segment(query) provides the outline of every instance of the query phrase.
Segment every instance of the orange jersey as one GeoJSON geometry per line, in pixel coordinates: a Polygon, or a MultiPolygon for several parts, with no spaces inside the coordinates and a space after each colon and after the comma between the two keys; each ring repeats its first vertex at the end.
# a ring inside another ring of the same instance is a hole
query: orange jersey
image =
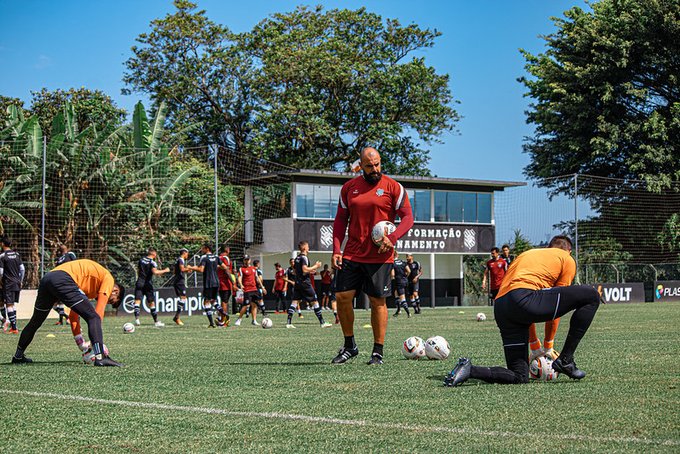
{"type": "Polygon", "coordinates": [[[515,289],[526,289],[535,290],[570,285],[575,277],[576,265],[569,252],[558,248],[542,248],[527,251],[523,253],[512,262],[506,273],[498,293],[498,298],[515,289]]]}
{"type": "MultiPolygon", "coordinates": [[[[71,277],[82,292],[90,299],[97,299],[95,310],[103,320],[106,305],[113,289],[115,281],[110,272],[105,268],[92,260],[84,259],[71,261],[57,267],[53,271],[59,270],[67,273],[71,277]]],[[[72,332],[74,336],[81,333],[79,316],[72,309],[69,315],[69,319],[71,323],[72,332]]]]}

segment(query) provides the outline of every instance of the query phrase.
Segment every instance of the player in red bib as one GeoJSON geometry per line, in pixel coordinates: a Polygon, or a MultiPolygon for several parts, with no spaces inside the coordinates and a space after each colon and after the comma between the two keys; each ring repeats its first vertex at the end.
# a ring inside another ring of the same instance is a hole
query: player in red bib
{"type": "Polygon", "coordinates": [[[219,284],[219,293],[220,305],[214,308],[221,315],[217,322],[218,326],[229,326],[229,302],[233,294],[234,285],[233,278],[233,265],[229,256],[230,252],[230,248],[226,244],[218,257],[219,261],[218,271],[217,269],[219,284]]]}
{"type": "Polygon", "coordinates": [[[378,151],[369,147],[362,150],[360,162],[363,174],[343,184],[333,230],[334,245],[332,263],[337,272],[335,285],[339,317],[345,339],[344,345],[331,363],[340,364],[358,355],[353,333],[354,317],[352,301],[357,291],[361,290],[368,295],[371,303],[371,321],[374,337],[374,343],[369,365],[383,363],[383,347],[388,318],[386,298],[391,292],[391,277],[394,243],[412,227],[414,221],[408,196],[403,186],[391,178],[381,173],[381,160],[378,151]],[[379,247],[373,242],[371,232],[374,225],[381,221],[395,222],[397,214],[401,220],[395,232],[384,236],[379,247]],[[344,251],[340,251],[347,230],[347,241],[344,251]]]}
{"type": "Polygon", "coordinates": [[[235,322],[235,326],[241,326],[241,321],[246,312],[247,308],[250,307],[252,316],[252,324],[257,325],[256,319],[258,306],[261,299],[259,289],[261,285],[257,275],[257,269],[250,264],[250,257],[246,255],[243,259],[243,266],[239,269],[238,284],[244,295],[241,309],[237,321],[235,322]]]}
{"type": "Polygon", "coordinates": [[[488,305],[492,307],[495,298],[500,288],[508,266],[507,261],[502,258],[499,254],[499,249],[495,247],[491,249],[491,254],[492,258],[486,262],[486,266],[483,277],[482,288],[486,288],[487,282],[487,276],[488,278],[489,285],[488,298],[488,305]]]}

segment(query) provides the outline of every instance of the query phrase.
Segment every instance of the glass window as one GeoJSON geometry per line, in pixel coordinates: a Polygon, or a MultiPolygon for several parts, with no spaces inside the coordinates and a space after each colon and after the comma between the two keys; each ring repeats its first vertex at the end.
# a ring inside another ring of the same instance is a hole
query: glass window
{"type": "Polygon", "coordinates": [[[297,216],[301,218],[307,218],[330,219],[334,218],[337,211],[337,207],[341,186],[314,185],[308,184],[296,184],[296,193],[297,216]]]}
{"type": "Polygon", "coordinates": [[[430,190],[413,190],[409,196],[412,206],[415,221],[420,221],[429,222],[431,217],[430,194],[430,190]]]}
{"type": "Polygon", "coordinates": [[[448,221],[453,222],[463,222],[463,193],[457,192],[449,192],[447,195],[447,201],[448,221]]]}
{"type": "Polygon", "coordinates": [[[448,222],[447,205],[447,193],[443,191],[434,191],[434,220],[438,222],[448,222]]]}
{"type": "Polygon", "coordinates": [[[492,202],[491,204],[492,196],[490,193],[478,193],[477,195],[478,223],[491,223],[492,215],[492,202]]]}
{"type": "Polygon", "coordinates": [[[296,185],[296,208],[298,217],[312,217],[314,205],[313,206],[314,187],[311,185],[296,185]]]}
{"type": "Polygon", "coordinates": [[[477,193],[463,193],[463,218],[465,222],[477,222],[477,193]]]}

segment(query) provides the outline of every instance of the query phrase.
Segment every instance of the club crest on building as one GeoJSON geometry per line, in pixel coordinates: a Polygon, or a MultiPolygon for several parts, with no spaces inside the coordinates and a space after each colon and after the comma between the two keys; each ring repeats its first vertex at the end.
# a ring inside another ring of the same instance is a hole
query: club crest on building
{"type": "Polygon", "coordinates": [[[333,244],[333,227],[329,225],[321,225],[319,232],[320,232],[320,238],[319,240],[322,245],[327,248],[333,244]]]}
{"type": "Polygon", "coordinates": [[[472,229],[466,229],[463,234],[464,240],[464,244],[467,249],[472,249],[475,247],[476,243],[476,238],[475,231],[472,229]]]}

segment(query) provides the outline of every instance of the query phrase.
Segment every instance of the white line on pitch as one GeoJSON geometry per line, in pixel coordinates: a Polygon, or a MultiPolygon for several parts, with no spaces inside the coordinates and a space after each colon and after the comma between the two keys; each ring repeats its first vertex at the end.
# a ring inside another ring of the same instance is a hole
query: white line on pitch
{"type": "MultiPolygon", "coordinates": [[[[218,408],[183,406],[168,404],[104,399],[54,393],[16,390],[4,390],[4,393],[34,397],[87,402],[91,403],[148,409],[152,409],[222,415],[234,417],[261,418],[302,421],[375,428],[391,430],[406,430],[412,433],[424,432],[447,433],[463,435],[485,436],[498,438],[509,437],[522,438],[543,436],[546,434],[538,434],[522,433],[441,426],[416,426],[399,423],[385,423],[362,420],[355,420],[274,412],[232,411],[218,408]]],[[[604,437],[570,434],[558,434],[550,433],[550,438],[556,439],[602,443],[628,443],[648,445],[671,446],[680,446],[680,440],[666,439],[650,439],[634,437],[604,437]]]]}

